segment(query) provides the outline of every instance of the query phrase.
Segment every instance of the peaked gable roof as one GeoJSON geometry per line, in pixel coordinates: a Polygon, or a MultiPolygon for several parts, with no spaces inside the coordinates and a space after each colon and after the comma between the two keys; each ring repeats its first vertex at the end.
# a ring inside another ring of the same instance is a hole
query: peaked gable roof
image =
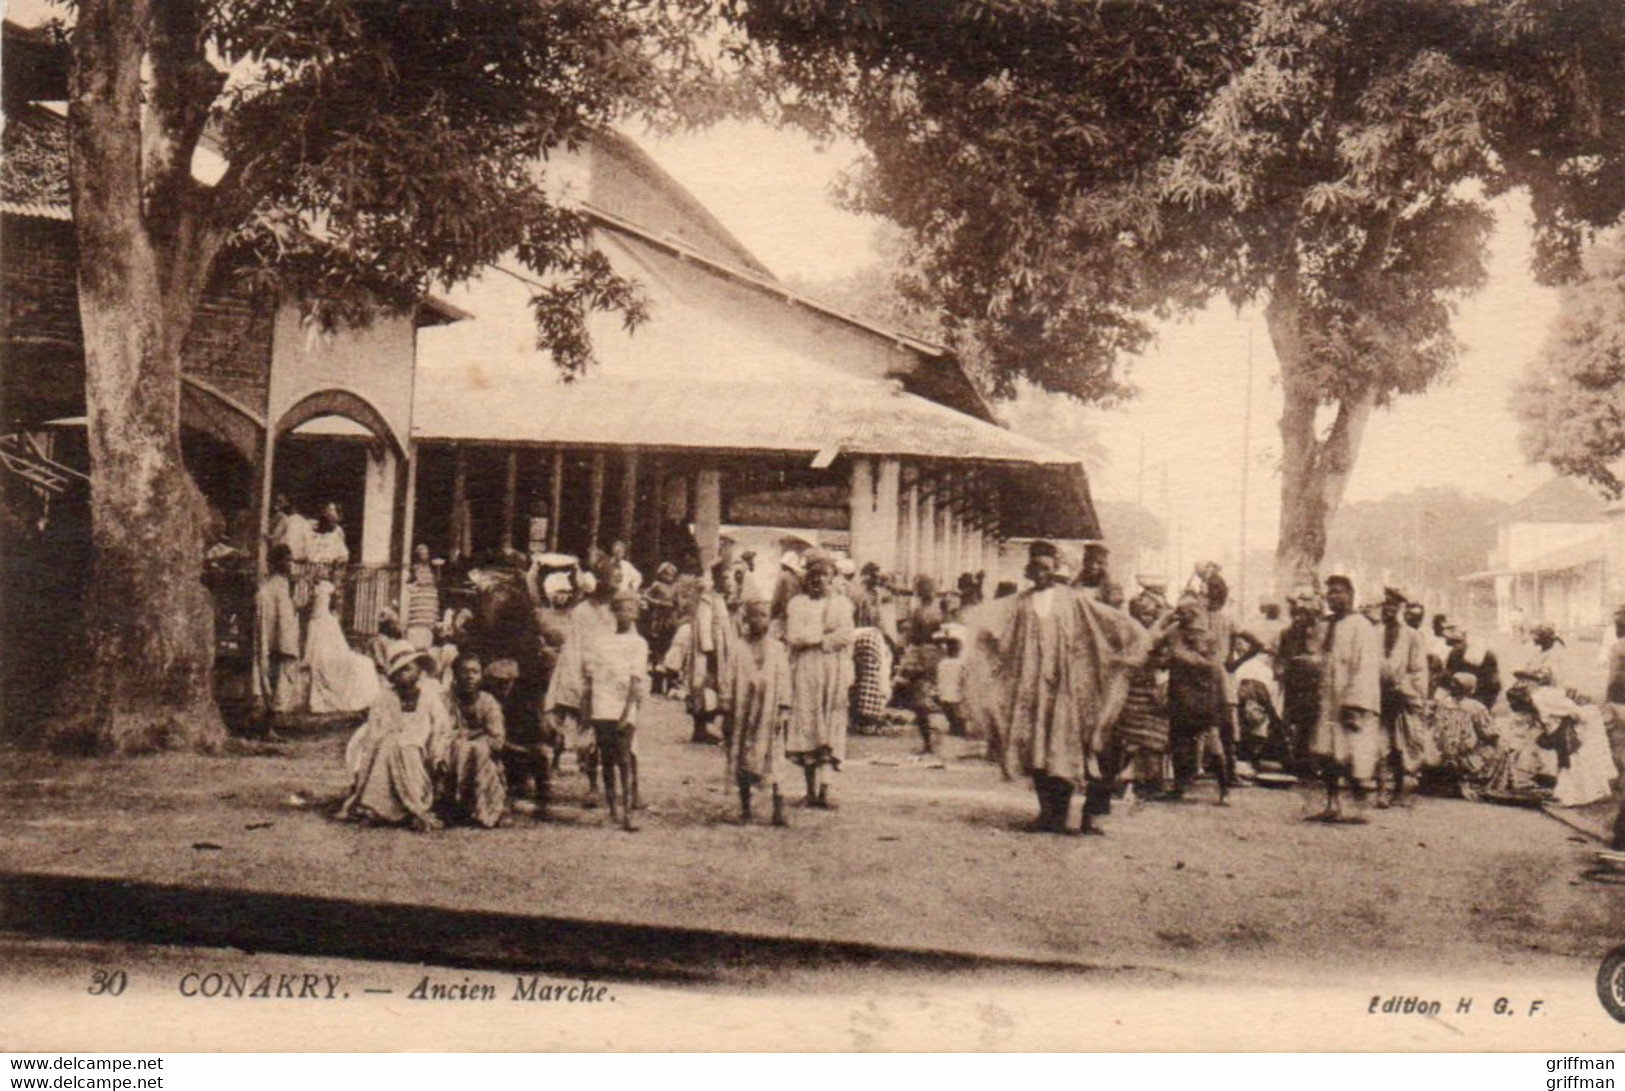
{"type": "Polygon", "coordinates": [[[1602,497],[1592,489],[1571,477],[1557,476],[1514,503],[1509,507],[1504,522],[1511,523],[1600,523],[1606,520],[1605,503],[1602,497]]]}

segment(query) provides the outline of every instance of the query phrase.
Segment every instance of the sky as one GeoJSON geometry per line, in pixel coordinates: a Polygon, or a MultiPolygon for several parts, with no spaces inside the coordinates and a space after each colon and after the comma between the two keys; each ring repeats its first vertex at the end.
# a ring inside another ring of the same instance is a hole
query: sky
{"type": "MultiPolygon", "coordinates": [[[[1144,502],[1179,534],[1185,547],[1223,559],[1239,556],[1243,532],[1249,549],[1274,548],[1279,511],[1278,370],[1261,313],[1216,303],[1190,320],[1160,324],[1155,345],[1129,367],[1140,396],[1120,409],[1084,411],[1103,437],[1109,463],[1090,467],[1096,497],[1144,502]],[[1246,521],[1242,519],[1243,449],[1246,453],[1246,521]],[[1253,382],[1248,382],[1250,339],[1253,382]]],[[[1553,476],[1522,457],[1510,403],[1516,381],[1540,348],[1557,306],[1556,291],[1538,286],[1529,271],[1529,217],[1526,205],[1512,198],[1500,203],[1487,287],[1462,305],[1454,328],[1465,346],[1455,371],[1426,394],[1402,400],[1373,417],[1346,499],[1373,499],[1426,486],[1447,485],[1511,501],[1553,476]]],[[[833,201],[833,182],[859,156],[856,147],[841,142],[822,150],[798,134],[739,122],[702,133],[641,140],[652,156],[703,203],[778,276],[833,279],[875,263],[873,220],[843,211],[833,201]]]]}

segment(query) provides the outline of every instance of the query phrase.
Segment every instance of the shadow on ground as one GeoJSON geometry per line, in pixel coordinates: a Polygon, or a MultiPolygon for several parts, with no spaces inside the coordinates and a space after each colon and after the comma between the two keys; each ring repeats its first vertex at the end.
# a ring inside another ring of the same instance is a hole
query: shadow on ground
{"type": "Polygon", "coordinates": [[[602,979],[704,982],[748,980],[761,973],[851,967],[897,970],[1039,969],[1087,972],[1095,967],[1059,960],[1002,958],[844,942],[438,908],[420,905],[369,903],[299,895],[170,886],[115,879],[10,872],[0,874],[0,929],[55,939],[114,941],[397,962],[422,962],[467,969],[542,972],[602,979]]]}

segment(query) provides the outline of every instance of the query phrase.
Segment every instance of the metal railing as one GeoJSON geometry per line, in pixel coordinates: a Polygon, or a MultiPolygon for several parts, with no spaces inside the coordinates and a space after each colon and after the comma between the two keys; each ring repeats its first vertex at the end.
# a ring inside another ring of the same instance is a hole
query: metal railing
{"type": "Polygon", "coordinates": [[[337,609],[341,624],[347,635],[354,637],[371,637],[378,632],[378,615],[385,607],[398,608],[401,573],[400,565],[370,565],[364,564],[332,565],[294,562],[292,592],[296,608],[302,612],[308,609],[315,584],[324,578],[335,584],[337,609]]]}

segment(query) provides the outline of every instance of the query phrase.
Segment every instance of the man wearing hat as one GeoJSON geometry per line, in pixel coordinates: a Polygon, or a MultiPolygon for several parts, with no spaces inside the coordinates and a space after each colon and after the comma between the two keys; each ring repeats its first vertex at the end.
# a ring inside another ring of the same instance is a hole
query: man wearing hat
{"type": "MultiPolygon", "coordinates": [[[[1039,539],[1030,545],[1026,574],[1032,586],[1017,596],[1007,624],[992,638],[1001,662],[998,676],[1006,687],[1003,703],[1006,772],[1031,776],[1040,811],[1033,827],[1037,832],[1066,833],[1072,794],[1090,779],[1100,779],[1100,758],[1109,745],[1108,733],[1127,693],[1127,672],[1120,664],[1142,656],[1143,630],[1120,612],[1103,609],[1058,580],[1059,552],[1053,544],[1039,539]]],[[[1080,832],[1098,832],[1086,813],[1080,832]]]]}
{"type": "Polygon", "coordinates": [[[1326,808],[1314,818],[1323,821],[1364,821],[1357,816],[1345,817],[1341,810],[1339,796],[1340,783],[1346,779],[1353,787],[1358,798],[1376,785],[1382,750],[1380,719],[1381,697],[1382,646],[1377,629],[1354,611],[1354,586],[1346,576],[1334,575],[1326,579],[1327,620],[1322,640],[1322,668],[1319,711],[1312,750],[1320,764],[1327,793],[1326,808]]]}
{"type": "Polygon", "coordinates": [[[352,789],[337,812],[339,818],[359,817],[386,824],[408,824],[420,833],[439,828],[442,823],[433,815],[435,773],[447,767],[447,752],[453,730],[449,705],[440,686],[422,677],[426,655],[404,639],[388,648],[387,675],[389,685],[380,694],[346,748],[346,765],[352,777],[352,789]]]}
{"type": "Polygon", "coordinates": [[[1077,586],[1098,600],[1101,592],[1109,578],[1109,549],[1104,541],[1090,540],[1083,543],[1083,551],[1079,574],[1077,580],[1077,586]]]}
{"type": "Polygon", "coordinates": [[[1425,646],[1419,631],[1404,622],[1401,615],[1407,603],[1406,595],[1389,586],[1385,590],[1380,614],[1383,649],[1381,676],[1381,722],[1385,747],[1385,758],[1381,772],[1386,777],[1376,805],[1380,808],[1402,801],[1407,773],[1414,776],[1419,772],[1423,755],[1424,701],[1428,684],[1428,666],[1425,646]]]}

